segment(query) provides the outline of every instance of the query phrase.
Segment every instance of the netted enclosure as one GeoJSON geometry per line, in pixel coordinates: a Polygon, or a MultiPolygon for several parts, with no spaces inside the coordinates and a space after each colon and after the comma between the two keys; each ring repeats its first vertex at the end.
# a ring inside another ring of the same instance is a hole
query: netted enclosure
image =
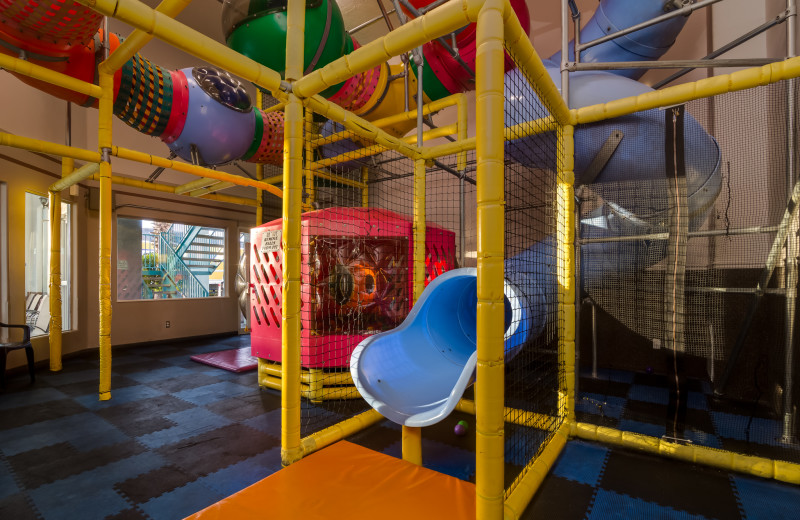
{"type": "Polygon", "coordinates": [[[558,207],[559,153],[558,135],[548,109],[534,93],[529,79],[519,67],[505,74],[505,99],[505,263],[506,323],[505,430],[506,494],[511,492],[564,420],[566,410],[559,410],[559,391],[563,386],[563,366],[559,365],[559,341],[557,267],[558,215],[566,209],[558,207]]]}
{"type": "Polygon", "coordinates": [[[789,81],[693,101],[681,106],[639,112],[601,124],[578,125],[575,131],[577,192],[580,208],[580,272],[582,289],[579,393],[576,405],[578,420],[685,443],[800,463],[796,436],[797,376],[794,329],[797,276],[796,147],[794,89],[789,81]]]}

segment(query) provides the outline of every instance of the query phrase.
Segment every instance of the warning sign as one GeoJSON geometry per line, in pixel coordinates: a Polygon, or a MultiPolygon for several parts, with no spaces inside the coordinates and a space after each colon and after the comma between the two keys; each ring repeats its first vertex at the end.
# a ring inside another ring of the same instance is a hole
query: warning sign
{"type": "Polygon", "coordinates": [[[260,250],[263,253],[270,253],[280,251],[281,249],[282,230],[265,230],[262,235],[260,250]]]}

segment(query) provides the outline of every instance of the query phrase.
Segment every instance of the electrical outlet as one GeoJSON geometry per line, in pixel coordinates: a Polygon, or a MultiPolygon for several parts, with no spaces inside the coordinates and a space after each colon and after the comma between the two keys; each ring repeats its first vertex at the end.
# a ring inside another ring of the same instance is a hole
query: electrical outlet
{"type": "Polygon", "coordinates": [[[170,321],[165,321],[165,328],[170,328],[170,321]]]}
{"type": "Polygon", "coordinates": [[[657,350],[661,348],[661,340],[657,338],[653,338],[652,341],[653,349],[657,350]]]}

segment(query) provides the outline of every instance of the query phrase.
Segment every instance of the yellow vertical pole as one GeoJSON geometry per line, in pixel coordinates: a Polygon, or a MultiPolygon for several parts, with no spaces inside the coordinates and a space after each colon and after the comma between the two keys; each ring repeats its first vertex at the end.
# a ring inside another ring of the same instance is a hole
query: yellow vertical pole
{"type": "MultiPolygon", "coordinates": [[[[60,371],[62,367],[62,319],[61,306],[62,302],[61,285],[61,195],[60,191],[50,191],[49,196],[50,229],[49,302],[50,319],[49,334],[49,367],[51,371],[60,371]]],[[[74,160],[70,158],[62,158],[62,177],[71,173],[74,166],[74,160]]]]}
{"type": "Polygon", "coordinates": [[[487,0],[479,14],[477,25],[476,81],[477,225],[477,377],[475,387],[476,417],[476,514],[478,519],[499,519],[503,517],[504,492],[504,295],[503,291],[504,271],[504,168],[503,125],[504,103],[503,95],[504,67],[503,16],[505,3],[501,0],[487,0]]]}
{"type": "MultiPolygon", "coordinates": [[[[465,94],[459,94],[456,99],[457,115],[457,139],[460,143],[467,139],[468,127],[468,110],[466,98],[465,94]]],[[[457,159],[457,170],[462,173],[466,168],[466,151],[458,152],[457,159]]]]}
{"type": "Polygon", "coordinates": [[[313,111],[306,107],[305,116],[305,131],[306,139],[305,144],[306,164],[307,168],[305,171],[305,188],[307,196],[306,204],[310,206],[315,200],[316,194],[314,180],[314,171],[307,167],[314,162],[314,149],[311,143],[313,130],[313,111]]]}
{"type": "Polygon", "coordinates": [[[99,102],[98,142],[101,155],[99,166],[100,199],[99,210],[99,300],[100,307],[99,320],[99,355],[100,361],[99,400],[111,400],[111,313],[111,271],[112,183],[111,179],[112,171],[110,162],[112,141],[113,93],[113,75],[105,71],[103,67],[99,67],[99,84],[103,92],[99,102]]]}
{"type": "Polygon", "coordinates": [[[569,124],[558,129],[558,152],[557,205],[556,211],[557,217],[557,263],[558,287],[559,365],[563,371],[559,378],[559,416],[571,421],[575,420],[575,308],[576,294],[575,249],[574,244],[575,238],[574,213],[575,209],[574,194],[574,127],[569,124]]]}
{"type": "Polygon", "coordinates": [[[361,180],[364,185],[362,189],[362,207],[369,207],[369,188],[367,184],[369,179],[369,168],[366,166],[361,166],[361,180]]]}
{"type": "MultiPolygon", "coordinates": [[[[257,203],[256,210],[256,226],[259,226],[264,223],[263,208],[263,190],[256,188],[256,199],[257,203]]],[[[259,86],[256,90],[256,105],[258,109],[262,109],[263,105],[263,91],[259,86]]],[[[264,177],[264,165],[260,163],[256,163],[256,178],[258,181],[262,181],[264,177]]]]}
{"type": "MultiPolygon", "coordinates": [[[[289,94],[285,109],[283,192],[284,196],[282,213],[283,223],[284,270],[283,275],[282,372],[281,389],[282,411],[281,458],[284,466],[294,463],[302,458],[301,434],[300,428],[301,416],[301,359],[300,355],[301,341],[301,228],[303,157],[303,106],[301,100],[293,94],[289,94]]],[[[303,63],[305,0],[289,0],[287,7],[286,81],[293,82],[302,76],[303,63]]]]}

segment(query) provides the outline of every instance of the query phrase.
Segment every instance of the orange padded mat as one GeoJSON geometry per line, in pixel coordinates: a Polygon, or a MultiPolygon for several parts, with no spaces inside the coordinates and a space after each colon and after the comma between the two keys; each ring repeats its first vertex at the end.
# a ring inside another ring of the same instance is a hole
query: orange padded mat
{"type": "Polygon", "coordinates": [[[296,463],[189,517],[191,519],[308,519],[387,520],[456,519],[475,518],[475,488],[472,484],[345,441],[341,441],[309,456],[296,463]]]}

